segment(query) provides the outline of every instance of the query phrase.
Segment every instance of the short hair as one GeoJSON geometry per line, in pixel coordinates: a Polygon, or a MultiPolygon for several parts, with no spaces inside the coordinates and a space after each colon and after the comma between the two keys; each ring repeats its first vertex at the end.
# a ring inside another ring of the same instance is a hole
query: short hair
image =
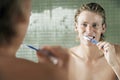
{"type": "Polygon", "coordinates": [[[23,1],[27,1],[25,0],[0,0],[0,45],[4,44],[8,44],[11,43],[12,38],[16,36],[17,35],[16,26],[15,27],[16,22],[19,22],[15,20],[14,21],[14,16],[19,16],[20,20],[25,20],[24,17],[22,6],[23,5],[21,5],[23,1]]]}
{"type": "MultiPolygon", "coordinates": [[[[78,18],[79,14],[83,11],[88,11],[96,13],[102,17],[103,19],[102,25],[105,24],[106,26],[106,20],[105,9],[104,11],[103,7],[96,3],[87,3],[89,4],[84,4],[77,10],[74,18],[75,18],[75,23],[77,23],[78,18]]],[[[102,33],[101,36],[100,41],[104,40],[104,35],[102,33]]]]}

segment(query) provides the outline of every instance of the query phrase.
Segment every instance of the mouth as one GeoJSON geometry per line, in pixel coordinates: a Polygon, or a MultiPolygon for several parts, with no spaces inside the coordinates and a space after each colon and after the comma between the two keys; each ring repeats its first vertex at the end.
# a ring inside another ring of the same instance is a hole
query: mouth
{"type": "Polygon", "coordinates": [[[84,35],[83,37],[85,38],[83,39],[90,40],[95,38],[95,36],[92,36],[84,35]]]}
{"type": "Polygon", "coordinates": [[[97,44],[98,42],[99,41],[95,40],[95,36],[83,36],[83,38],[89,41],[94,44],[97,44]]]}

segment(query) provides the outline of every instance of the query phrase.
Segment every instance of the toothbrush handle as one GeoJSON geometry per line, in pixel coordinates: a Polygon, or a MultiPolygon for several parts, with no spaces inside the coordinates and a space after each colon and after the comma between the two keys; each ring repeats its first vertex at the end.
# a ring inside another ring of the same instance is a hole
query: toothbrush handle
{"type": "Polygon", "coordinates": [[[28,45],[26,46],[36,51],[38,51],[38,49],[30,45],[28,45]]]}
{"type": "Polygon", "coordinates": [[[57,64],[58,62],[58,61],[57,57],[50,52],[46,50],[37,50],[38,56],[40,51],[41,53],[45,54],[44,55],[49,57],[50,61],[54,64],[57,64]]]}
{"type": "Polygon", "coordinates": [[[91,41],[93,44],[97,44],[99,42],[97,41],[94,39],[93,39],[91,41]]]}
{"type": "Polygon", "coordinates": [[[54,56],[51,52],[44,50],[38,49],[30,45],[27,45],[28,47],[34,50],[39,52],[39,51],[44,54],[48,56],[54,56]]]}
{"type": "Polygon", "coordinates": [[[36,51],[41,52],[45,55],[55,57],[52,53],[46,50],[39,50],[39,49],[36,51]]]}

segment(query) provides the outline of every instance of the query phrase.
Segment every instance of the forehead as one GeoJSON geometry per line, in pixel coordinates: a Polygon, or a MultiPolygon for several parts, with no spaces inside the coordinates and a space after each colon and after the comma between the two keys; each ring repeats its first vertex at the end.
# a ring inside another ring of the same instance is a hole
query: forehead
{"type": "Polygon", "coordinates": [[[78,22],[82,22],[93,23],[102,23],[103,19],[102,16],[99,15],[99,14],[89,11],[83,11],[79,14],[78,18],[78,22]]]}

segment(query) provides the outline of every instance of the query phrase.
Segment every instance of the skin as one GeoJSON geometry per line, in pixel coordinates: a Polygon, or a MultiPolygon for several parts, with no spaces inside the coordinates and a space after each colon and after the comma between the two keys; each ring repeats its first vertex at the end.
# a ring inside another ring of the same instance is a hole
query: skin
{"type": "Polygon", "coordinates": [[[44,46],[42,50],[46,51],[46,50],[52,54],[52,56],[53,54],[56,59],[57,59],[57,63],[53,63],[55,62],[49,58],[51,58],[51,56],[45,55],[41,52],[43,51],[37,51],[37,55],[39,60],[39,63],[49,63],[61,68],[62,68],[66,71],[68,71],[69,61],[70,57],[69,59],[68,50],[67,49],[59,46],[51,46],[53,47],[48,46],[44,46]],[[56,52],[57,52],[57,53],[56,54],[56,52]]]}
{"type": "MultiPolygon", "coordinates": [[[[14,17],[14,21],[19,21],[15,23],[16,30],[17,32],[17,36],[15,36],[12,40],[11,44],[9,45],[5,45],[7,44],[0,46],[0,80],[68,80],[66,69],[66,68],[61,65],[61,67],[57,67],[54,65],[50,63],[35,63],[24,59],[20,59],[15,57],[16,53],[24,38],[28,27],[30,14],[31,12],[31,0],[26,0],[25,3],[24,2],[22,6],[24,9],[25,21],[18,20],[21,19],[19,16],[15,15],[14,17]]],[[[64,48],[52,47],[48,46],[48,48],[46,48],[46,52],[48,50],[53,52],[53,54],[56,54],[56,51],[59,55],[60,54],[62,53],[63,55],[68,53],[64,48]]],[[[69,63],[66,61],[69,57],[66,58],[66,57],[61,56],[60,60],[63,64],[67,63],[65,64],[69,63]]],[[[43,54],[42,51],[41,53],[43,54]]],[[[67,54],[66,56],[68,56],[67,54]]]]}
{"type": "Polygon", "coordinates": [[[20,21],[18,20],[21,19],[20,17],[15,15],[16,16],[12,16],[14,17],[14,21],[19,21],[18,22],[17,22],[14,24],[17,28],[16,27],[17,35],[17,36],[13,38],[11,44],[10,45],[6,45],[0,46],[0,55],[11,56],[15,57],[17,51],[22,43],[23,40],[27,31],[28,26],[29,22],[29,20],[31,12],[31,2],[32,1],[29,0],[25,1],[22,5],[24,9],[24,13],[25,21],[20,21]],[[25,7],[27,8],[24,8],[25,7]]]}
{"type": "Polygon", "coordinates": [[[70,49],[71,54],[70,67],[70,80],[116,80],[118,76],[118,79],[120,79],[120,59],[119,61],[120,55],[120,49],[119,51],[120,46],[118,45],[114,45],[110,43],[105,41],[101,41],[96,45],[92,43],[88,40],[84,39],[83,36],[88,36],[92,37],[95,36],[95,38],[98,42],[100,39],[100,35],[106,31],[106,27],[104,23],[102,26],[102,20],[103,20],[101,16],[100,15],[93,12],[87,11],[83,11],[79,14],[78,21],[76,24],[75,22],[76,26],[76,27],[75,31],[77,32],[80,39],[80,43],[82,43],[78,46],[74,47],[70,49]]]}

